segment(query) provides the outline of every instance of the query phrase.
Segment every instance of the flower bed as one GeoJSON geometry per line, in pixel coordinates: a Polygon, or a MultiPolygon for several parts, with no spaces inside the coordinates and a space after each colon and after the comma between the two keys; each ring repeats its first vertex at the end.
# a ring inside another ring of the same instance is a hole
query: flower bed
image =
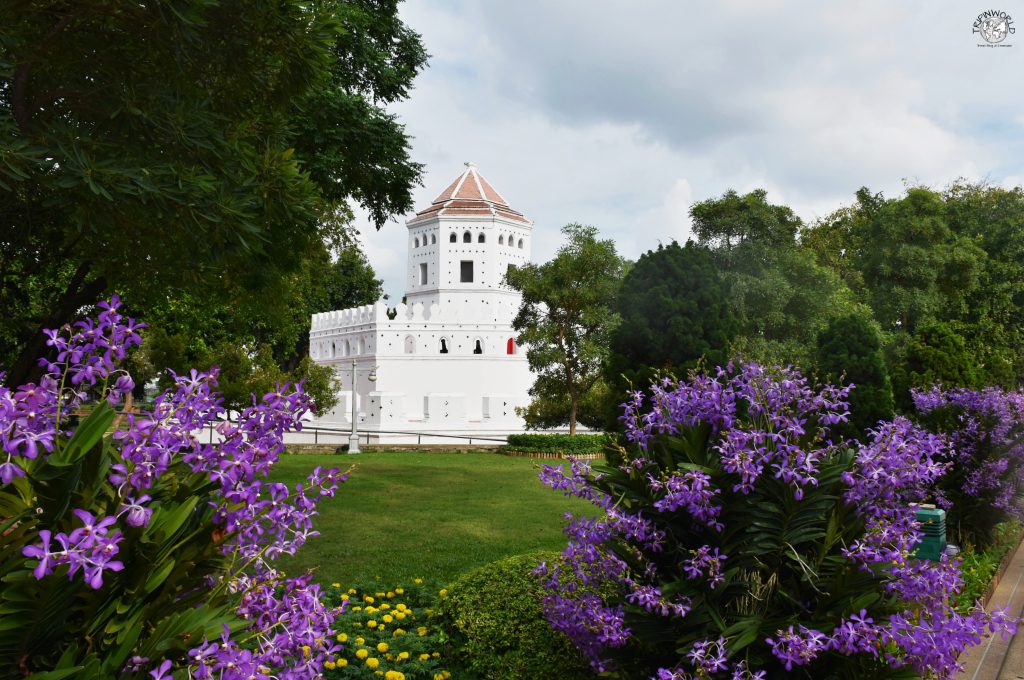
{"type": "Polygon", "coordinates": [[[438,591],[418,578],[409,586],[386,589],[379,586],[343,588],[340,583],[332,583],[325,591],[325,600],[332,605],[344,606],[344,611],[335,621],[336,641],[340,648],[324,665],[324,678],[383,678],[387,680],[448,680],[452,674],[443,650],[442,633],[433,615],[437,600],[448,593],[443,589],[438,591]]]}
{"type": "Polygon", "coordinates": [[[605,434],[550,434],[524,433],[508,435],[506,446],[499,447],[499,452],[506,455],[538,458],[561,459],[569,457],[588,460],[603,457],[605,448],[611,443],[612,437],[605,434]]]}

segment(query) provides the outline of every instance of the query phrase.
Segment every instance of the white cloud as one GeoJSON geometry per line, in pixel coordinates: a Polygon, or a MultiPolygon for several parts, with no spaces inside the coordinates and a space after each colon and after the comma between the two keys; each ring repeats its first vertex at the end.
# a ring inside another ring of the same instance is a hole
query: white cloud
{"type": "MultiPolygon", "coordinates": [[[[807,220],[849,203],[860,185],[895,196],[906,180],[941,186],[958,177],[1013,184],[1023,175],[1024,139],[1019,135],[1024,95],[1015,85],[1024,69],[1024,40],[1010,49],[979,49],[970,27],[978,10],[953,1],[822,3],[784,0],[710,1],[519,0],[512,2],[417,0],[401,6],[406,22],[422,34],[433,60],[407,101],[395,108],[414,138],[414,157],[428,165],[423,187],[416,191],[416,207],[423,208],[471,159],[514,206],[535,221],[534,260],[548,260],[560,243],[559,227],[574,220],[595,225],[630,257],[689,232],[688,204],[734,189],[767,188],[771,200],[789,205],[807,220]]],[[[406,251],[403,222],[364,236],[369,258],[393,296],[403,294],[406,251]]]]}

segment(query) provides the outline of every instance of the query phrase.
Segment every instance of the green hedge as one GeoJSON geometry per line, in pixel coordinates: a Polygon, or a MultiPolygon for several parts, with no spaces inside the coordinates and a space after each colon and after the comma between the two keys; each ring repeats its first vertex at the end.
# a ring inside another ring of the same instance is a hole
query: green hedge
{"type": "Polygon", "coordinates": [[[611,441],[611,436],[604,434],[513,434],[508,436],[506,445],[501,449],[534,453],[557,453],[569,455],[580,454],[603,453],[605,448],[611,441]]]}
{"type": "Polygon", "coordinates": [[[449,634],[456,656],[471,675],[488,680],[516,680],[524,678],[557,678],[561,680],[577,680],[594,677],[581,655],[564,635],[553,630],[543,614],[541,579],[531,573],[540,562],[557,560],[560,554],[552,552],[537,552],[512,557],[488,564],[463,575],[452,584],[439,602],[437,613],[441,624],[449,634]]]}

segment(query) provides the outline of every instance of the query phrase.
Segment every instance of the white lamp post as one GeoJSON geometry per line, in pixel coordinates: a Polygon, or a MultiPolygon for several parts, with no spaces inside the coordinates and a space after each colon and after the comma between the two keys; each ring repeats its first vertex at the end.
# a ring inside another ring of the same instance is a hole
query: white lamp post
{"type": "MultiPolygon", "coordinates": [[[[352,402],[351,415],[351,431],[349,439],[349,443],[348,454],[354,454],[361,453],[359,446],[359,441],[357,425],[357,407],[356,403],[357,373],[357,361],[353,359],[351,363],[352,373],[351,402],[352,402]]],[[[369,382],[375,382],[376,378],[376,366],[370,369],[370,373],[367,378],[369,382]]]]}

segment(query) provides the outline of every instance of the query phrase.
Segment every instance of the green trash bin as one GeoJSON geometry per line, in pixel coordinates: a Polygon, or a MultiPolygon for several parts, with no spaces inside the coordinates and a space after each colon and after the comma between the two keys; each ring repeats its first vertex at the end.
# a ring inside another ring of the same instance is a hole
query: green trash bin
{"type": "Polygon", "coordinates": [[[921,524],[922,539],[916,546],[913,556],[922,559],[938,561],[945,551],[947,546],[946,529],[946,514],[944,510],[931,507],[917,507],[915,511],[915,517],[921,524]]]}

